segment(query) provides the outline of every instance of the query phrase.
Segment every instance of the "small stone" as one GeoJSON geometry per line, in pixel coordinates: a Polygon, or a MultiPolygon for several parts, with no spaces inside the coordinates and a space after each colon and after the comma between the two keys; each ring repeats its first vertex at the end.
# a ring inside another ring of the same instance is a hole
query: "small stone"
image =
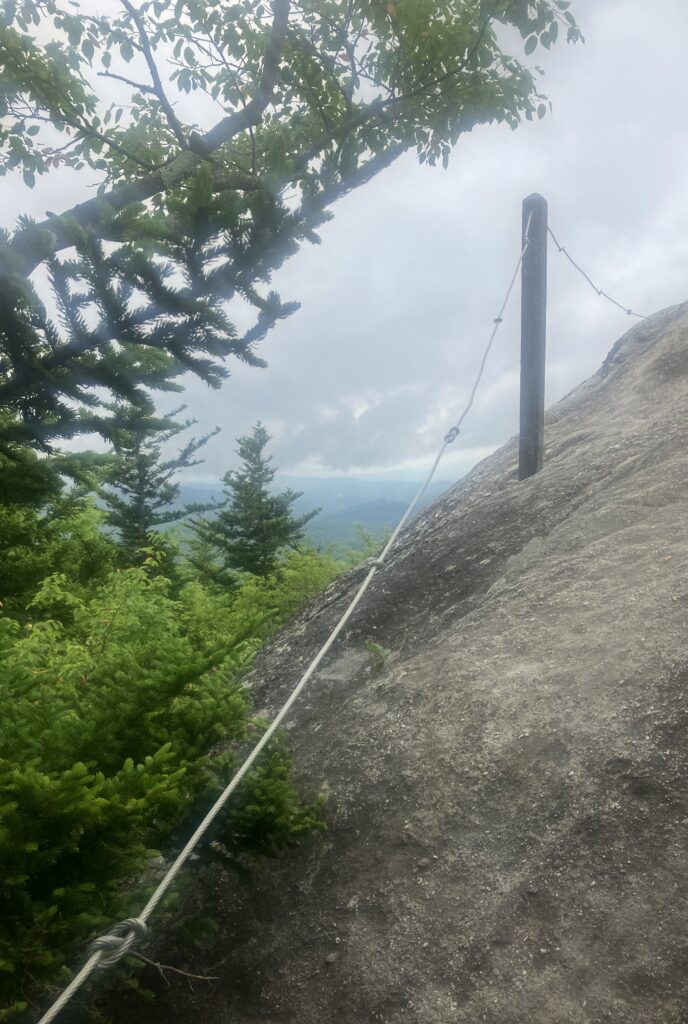
{"type": "Polygon", "coordinates": [[[338,954],[334,952],[329,954],[325,958],[325,963],[332,964],[336,962],[338,958],[338,954]]]}

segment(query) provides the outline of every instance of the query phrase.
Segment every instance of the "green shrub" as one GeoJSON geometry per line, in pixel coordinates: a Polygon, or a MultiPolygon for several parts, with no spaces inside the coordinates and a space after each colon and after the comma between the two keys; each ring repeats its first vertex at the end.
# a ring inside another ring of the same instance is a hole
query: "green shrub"
{"type": "Polygon", "coordinates": [[[348,565],[330,556],[308,548],[298,548],[284,553],[278,569],[266,578],[245,574],[241,586],[230,588],[204,585],[194,577],[178,592],[186,629],[198,644],[211,642],[218,634],[233,634],[248,617],[254,622],[255,635],[265,640],[301,607],[340,574],[348,565]]]}
{"type": "Polygon", "coordinates": [[[295,614],[298,609],[319,592],[341,573],[345,565],[332,557],[309,548],[299,548],[285,552],[277,570],[267,578],[251,577],[237,593],[234,607],[244,614],[249,607],[259,608],[270,617],[274,629],[295,614]]]}
{"type": "Polygon", "coordinates": [[[372,672],[377,673],[382,671],[386,664],[392,652],[388,649],[374,641],[368,640],[365,645],[370,655],[370,667],[372,672]]]}
{"type": "Polygon", "coordinates": [[[6,613],[22,618],[26,606],[48,574],[66,573],[75,587],[87,588],[100,584],[116,563],[117,549],[101,530],[102,514],[88,499],[59,497],[40,510],[28,506],[0,504],[0,600],[6,613]]]}
{"type": "MultiPolygon", "coordinates": [[[[46,578],[27,608],[28,624],[0,617],[0,699],[4,711],[0,725],[0,955],[0,1020],[9,1020],[50,983],[65,976],[66,967],[90,935],[139,909],[150,881],[145,871],[159,850],[168,851],[176,836],[184,839],[235,769],[233,748],[256,736],[240,680],[262,639],[300,595],[308,594],[327,573],[307,559],[285,571],[284,580],[227,596],[214,595],[191,583],[175,600],[169,581],[146,568],[110,572],[102,585],[88,592],[61,573],[46,578]]],[[[214,834],[230,859],[242,848],[272,854],[319,825],[319,806],[303,806],[288,779],[289,758],[281,740],[275,741],[239,790],[214,834]]]]}

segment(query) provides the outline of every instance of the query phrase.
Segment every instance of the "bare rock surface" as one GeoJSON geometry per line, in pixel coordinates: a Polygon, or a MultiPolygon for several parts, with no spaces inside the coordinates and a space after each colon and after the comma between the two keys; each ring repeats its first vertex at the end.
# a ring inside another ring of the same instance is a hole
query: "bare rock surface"
{"type": "MultiPolygon", "coordinates": [[[[615,345],[601,370],[547,413],[545,469],[526,483],[516,480],[517,444],[511,441],[427,510],[403,535],[388,567],[379,573],[350,625],[294,712],[288,726],[299,783],[307,792],[327,791],[327,833],[261,871],[249,886],[218,874],[214,912],[222,930],[212,955],[188,960],[188,970],[220,976],[214,985],[176,983],[145,1011],[145,1019],[214,1024],[447,1024],[451,1022],[502,1024],[685,1024],[688,1020],[688,515],[688,303],[657,314],[632,329],[615,345]],[[365,644],[371,638],[392,652],[377,672],[365,644]]],[[[261,653],[252,681],[257,707],[276,711],[354,592],[352,575],[339,579],[261,653]]]]}

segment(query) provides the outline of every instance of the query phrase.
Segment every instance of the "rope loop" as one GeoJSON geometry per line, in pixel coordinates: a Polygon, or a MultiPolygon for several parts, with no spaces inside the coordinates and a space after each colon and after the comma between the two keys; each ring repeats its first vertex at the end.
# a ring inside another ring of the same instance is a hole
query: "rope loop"
{"type": "Polygon", "coordinates": [[[93,940],[89,946],[88,953],[92,955],[97,952],[101,954],[98,967],[103,968],[113,965],[123,958],[136,941],[144,938],[147,932],[146,922],[139,918],[129,918],[112,926],[109,931],[93,940]]]}
{"type": "Polygon", "coordinates": [[[445,436],[444,440],[446,444],[450,444],[454,442],[461,432],[458,426],[453,426],[445,436]]]}

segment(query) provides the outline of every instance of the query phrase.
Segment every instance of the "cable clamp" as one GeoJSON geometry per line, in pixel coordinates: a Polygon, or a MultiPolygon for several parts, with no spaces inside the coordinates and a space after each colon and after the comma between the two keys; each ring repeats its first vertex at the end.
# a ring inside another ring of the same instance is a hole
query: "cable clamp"
{"type": "Polygon", "coordinates": [[[459,436],[460,430],[458,426],[453,426],[445,436],[444,440],[445,444],[451,444],[459,436]]]}
{"type": "Polygon", "coordinates": [[[92,956],[96,951],[101,953],[100,959],[97,966],[103,968],[114,964],[124,957],[136,941],[144,938],[147,932],[147,927],[144,921],[139,918],[130,918],[116,924],[106,933],[93,940],[88,947],[88,955],[92,956]]]}
{"type": "Polygon", "coordinates": [[[497,317],[493,319],[495,320],[493,321],[495,324],[499,324],[503,322],[503,318],[500,316],[497,317]]]}

